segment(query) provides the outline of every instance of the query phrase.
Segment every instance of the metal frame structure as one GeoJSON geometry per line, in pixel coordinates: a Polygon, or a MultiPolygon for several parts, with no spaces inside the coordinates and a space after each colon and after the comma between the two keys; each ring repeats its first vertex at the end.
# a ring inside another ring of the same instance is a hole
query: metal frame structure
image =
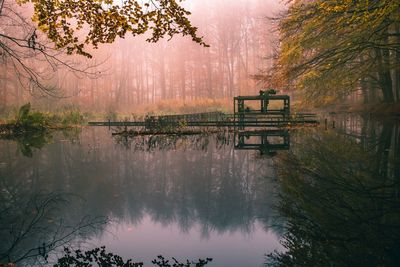
{"type": "Polygon", "coordinates": [[[277,95],[275,90],[272,89],[267,91],[260,91],[259,95],[253,96],[240,96],[234,97],[234,117],[235,125],[238,121],[239,128],[243,128],[246,121],[251,120],[257,120],[257,116],[281,117],[283,121],[288,119],[290,115],[290,97],[287,95],[277,95]],[[283,109],[268,109],[270,101],[283,101],[283,109]],[[251,109],[246,106],[246,102],[250,101],[258,101],[260,109],[251,109]]]}

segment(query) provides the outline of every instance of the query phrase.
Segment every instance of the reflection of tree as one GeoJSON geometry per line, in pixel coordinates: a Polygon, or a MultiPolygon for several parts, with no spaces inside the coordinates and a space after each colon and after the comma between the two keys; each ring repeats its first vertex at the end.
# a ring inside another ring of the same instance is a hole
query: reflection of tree
{"type": "Polygon", "coordinates": [[[287,248],[286,252],[269,255],[270,264],[280,266],[398,266],[400,259],[398,252],[400,245],[400,204],[398,193],[400,184],[399,173],[392,170],[399,162],[398,146],[400,139],[398,128],[385,125],[382,129],[380,139],[375,150],[366,150],[364,144],[330,132],[319,133],[313,132],[299,138],[295,149],[285,156],[281,155],[278,164],[279,179],[282,189],[282,196],[279,206],[280,213],[287,219],[287,230],[282,244],[287,248]]]}
{"type": "MultiPolygon", "coordinates": [[[[41,130],[26,131],[18,133],[4,134],[0,134],[0,139],[9,140],[15,141],[17,143],[18,149],[25,157],[33,157],[33,149],[40,149],[47,144],[52,142],[53,137],[49,130],[43,129],[39,129],[41,130]]],[[[77,128],[75,129],[69,129],[62,132],[64,137],[72,142],[76,141],[77,136],[81,130],[77,128]]]]}
{"type": "MultiPolygon", "coordinates": [[[[158,135],[140,135],[131,137],[124,135],[114,135],[113,138],[117,144],[121,145],[127,149],[150,152],[159,150],[168,150],[185,149],[203,150],[207,149],[210,138],[211,133],[204,132],[204,133],[189,135],[172,134],[158,135]]],[[[234,136],[223,131],[214,134],[217,145],[220,148],[225,145],[229,144],[230,140],[231,142],[234,136]]]]}
{"type": "Polygon", "coordinates": [[[27,133],[19,134],[20,135],[1,136],[2,140],[3,139],[13,140],[17,142],[18,146],[19,149],[24,156],[28,157],[32,157],[33,155],[33,148],[40,149],[52,139],[51,135],[47,132],[43,130],[44,131],[25,132],[27,133]]]}
{"type": "Polygon", "coordinates": [[[60,207],[64,207],[68,205],[68,196],[56,193],[28,195],[23,193],[30,193],[13,190],[6,190],[11,188],[7,187],[3,184],[0,196],[0,234],[1,238],[0,247],[0,262],[11,262],[16,264],[29,263],[35,265],[41,262],[46,262],[50,254],[55,252],[64,246],[69,245],[78,237],[83,238],[101,229],[106,222],[106,218],[93,218],[85,217],[78,221],[72,222],[68,221],[65,215],[60,212],[60,207]]]}
{"type": "Polygon", "coordinates": [[[131,150],[147,151],[153,153],[135,153],[129,156],[141,158],[136,160],[128,159],[126,163],[121,164],[133,184],[131,189],[125,188],[129,197],[128,203],[135,206],[135,213],[131,212],[134,221],[141,219],[135,214],[143,214],[143,210],[151,214],[152,218],[165,224],[177,221],[183,231],[190,229],[194,223],[200,223],[205,236],[211,231],[222,231],[238,229],[250,232],[252,223],[257,219],[270,214],[271,199],[274,188],[268,181],[262,178],[262,173],[268,172],[268,167],[261,164],[261,161],[255,161],[246,153],[236,153],[230,145],[234,137],[225,135],[208,136],[164,137],[141,137],[134,140],[131,144],[131,150]],[[255,192],[267,187],[268,194],[262,195],[255,192]],[[129,190],[138,191],[137,194],[129,190]]]}
{"type": "MultiPolygon", "coordinates": [[[[103,129],[91,128],[82,132],[80,143],[61,142],[55,137],[55,142],[42,149],[31,159],[12,155],[1,149],[0,158],[5,163],[4,168],[0,165],[0,171],[6,177],[13,177],[13,182],[17,187],[29,183],[29,189],[33,192],[40,190],[61,190],[81,196],[86,201],[65,211],[71,219],[77,221],[89,211],[92,216],[105,215],[132,223],[139,222],[146,213],[154,220],[165,224],[178,223],[184,232],[199,224],[205,236],[211,231],[221,232],[238,230],[247,232],[251,230],[256,219],[261,219],[267,226],[271,220],[275,186],[271,179],[264,179],[266,175],[271,176],[271,168],[264,159],[255,159],[251,153],[236,151],[229,145],[230,139],[225,136],[195,136],[173,142],[174,147],[170,149],[123,149],[115,143],[103,129]]],[[[13,148],[8,145],[9,150],[13,148]]]]}

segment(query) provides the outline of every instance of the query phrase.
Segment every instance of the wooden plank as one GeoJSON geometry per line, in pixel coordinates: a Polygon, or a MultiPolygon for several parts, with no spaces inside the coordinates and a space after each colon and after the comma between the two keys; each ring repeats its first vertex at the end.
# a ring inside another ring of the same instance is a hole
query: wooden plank
{"type": "MultiPolygon", "coordinates": [[[[236,121],[237,122],[231,121],[190,121],[186,122],[186,126],[212,126],[217,127],[238,126],[251,127],[258,126],[256,127],[273,126],[296,125],[299,124],[319,124],[319,122],[315,120],[298,120],[300,121],[292,120],[246,120],[242,122],[236,121]]],[[[144,122],[89,122],[88,125],[91,126],[114,126],[112,127],[125,126],[149,126],[144,122]]],[[[159,126],[166,126],[176,124],[172,123],[165,122],[159,126]]],[[[154,126],[160,125],[156,123],[154,126]]]]}

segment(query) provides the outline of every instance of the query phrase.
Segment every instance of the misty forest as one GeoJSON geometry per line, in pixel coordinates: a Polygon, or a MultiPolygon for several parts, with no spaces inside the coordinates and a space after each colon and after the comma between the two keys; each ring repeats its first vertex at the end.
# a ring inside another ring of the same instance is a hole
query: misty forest
{"type": "Polygon", "coordinates": [[[312,266],[400,266],[400,75],[400,1],[389,0],[89,0],[0,0],[0,267],[32,266],[209,267],[312,266]]]}

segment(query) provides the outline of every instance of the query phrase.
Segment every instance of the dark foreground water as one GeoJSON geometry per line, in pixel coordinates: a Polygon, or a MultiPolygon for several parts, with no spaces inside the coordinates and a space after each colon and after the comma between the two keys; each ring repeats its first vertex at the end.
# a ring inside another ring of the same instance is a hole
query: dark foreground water
{"type": "Polygon", "coordinates": [[[55,133],[45,136],[32,136],[14,141],[0,140],[0,262],[16,262],[20,265],[54,263],[62,254],[62,247],[89,249],[104,245],[108,251],[152,267],[151,260],[160,255],[181,260],[212,257],[213,261],[208,266],[260,266],[264,264],[282,266],[395,266],[399,263],[400,235],[400,128],[396,121],[383,122],[361,117],[336,116],[325,127],[251,133],[183,137],[140,137],[133,139],[112,137],[107,128],[85,128],[80,131],[55,133]]]}

